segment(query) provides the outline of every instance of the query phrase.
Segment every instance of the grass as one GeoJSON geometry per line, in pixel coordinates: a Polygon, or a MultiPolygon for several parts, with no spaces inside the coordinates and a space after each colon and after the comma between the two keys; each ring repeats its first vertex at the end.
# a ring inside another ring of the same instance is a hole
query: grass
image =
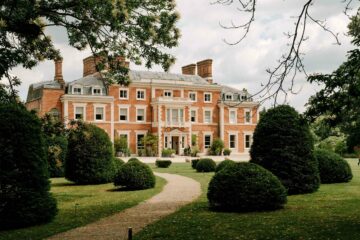
{"type": "Polygon", "coordinates": [[[203,193],[199,199],[193,203],[186,206],[177,212],[147,227],[134,237],[138,240],[143,239],[204,239],[208,240],[217,239],[336,239],[360,239],[360,168],[356,159],[349,160],[355,178],[350,183],[336,184],[323,184],[316,193],[288,197],[288,202],[284,209],[272,212],[238,213],[222,213],[209,211],[206,195],[208,183],[214,173],[196,173],[188,163],[175,163],[168,169],[156,169],[156,171],[174,173],[193,178],[201,183],[203,193]]]}
{"type": "Polygon", "coordinates": [[[23,239],[42,239],[60,232],[66,231],[70,229],[85,225],[92,222],[138,204],[143,201],[160,192],[165,184],[165,180],[157,177],[156,188],[139,191],[117,191],[114,187],[113,183],[98,185],[92,185],[80,186],[73,184],[62,178],[51,179],[51,190],[57,200],[58,204],[59,213],[52,222],[47,224],[20,229],[0,232],[0,240],[23,239]]]}

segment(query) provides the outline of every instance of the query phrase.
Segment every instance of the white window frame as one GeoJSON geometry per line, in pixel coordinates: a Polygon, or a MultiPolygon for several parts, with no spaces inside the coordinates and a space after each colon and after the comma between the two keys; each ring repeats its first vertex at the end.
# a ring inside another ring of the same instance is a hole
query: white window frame
{"type": "Polygon", "coordinates": [[[174,124],[184,124],[185,122],[185,109],[181,108],[166,108],[165,113],[165,121],[166,123],[171,125],[174,124]],[[172,119],[173,119],[172,116],[173,110],[177,110],[178,114],[177,122],[173,122],[172,119]],[[182,118],[180,118],[180,110],[183,110],[183,114],[182,118]],[[170,114],[168,114],[168,111],[170,111],[170,114]]]}
{"type": "Polygon", "coordinates": [[[212,93],[210,92],[204,92],[204,102],[207,103],[211,103],[212,101],[212,93]],[[209,95],[210,96],[210,100],[206,100],[206,95],[209,95]]]}
{"type": "Polygon", "coordinates": [[[204,107],[203,114],[203,123],[212,123],[213,121],[213,109],[205,108],[204,107]],[[208,122],[206,122],[206,117],[204,116],[206,116],[205,112],[206,112],[209,111],[210,113],[210,121],[208,122]]]}
{"type": "Polygon", "coordinates": [[[106,105],[102,104],[94,104],[94,121],[99,122],[107,121],[106,120],[106,105]],[[99,120],[96,119],[96,109],[98,108],[103,108],[103,119],[99,120]]]}
{"type": "Polygon", "coordinates": [[[102,88],[99,86],[93,86],[91,90],[92,91],[92,95],[97,96],[101,96],[102,94],[102,88]],[[100,93],[99,94],[95,94],[94,91],[95,90],[100,90],[100,93]]]}
{"type": "Polygon", "coordinates": [[[173,97],[173,90],[164,90],[163,92],[163,96],[166,97],[173,97]],[[170,93],[170,96],[166,96],[167,93],[170,93]]]}
{"type": "Polygon", "coordinates": [[[146,106],[136,106],[136,122],[144,122],[142,123],[146,122],[146,106]],[[144,110],[144,119],[142,121],[138,120],[138,110],[139,110],[142,109],[144,110]]]}
{"type": "Polygon", "coordinates": [[[146,89],[136,89],[136,99],[139,100],[145,101],[146,99],[146,89]],[[139,98],[138,93],[139,92],[143,92],[144,94],[144,98],[139,98]]]}
{"type": "Polygon", "coordinates": [[[213,140],[213,138],[212,133],[204,133],[203,137],[203,141],[204,149],[209,149],[211,147],[213,140]],[[205,140],[206,136],[210,136],[210,145],[209,143],[208,147],[206,147],[205,140]]]}
{"type": "Polygon", "coordinates": [[[129,113],[129,105],[118,105],[119,113],[118,111],[119,122],[129,122],[129,116],[130,118],[129,113]],[[121,120],[120,115],[121,108],[122,109],[126,109],[127,111],[126,120],[121,120]]]}
{"type": "Polygon", "coordinates": [[[138,136],[140,135],[144,135],[144,138],[146,136],[147,132],[148,131],[135,131],[136,135],[136,139],[134,140],[136,140],[135,144],[136,148],[136,153],[138,154],[139,151],[138,146],[138,136]]]}
{"type": "Polygon", "coordinates": [[[130,99],[129,98],[129,89],[125,88],[120,88],[119,91],[119,99],[126,100],[130,99]],[[126,93],[126,97],[121,97],[121,91],[125,91],[126,93]]]}
{"type": "Polygon", "coordinates": [[[75,120],[79,120],[86,121],[86,108],[87,104],[82,104],[76,103],[78,104],[73,104],[74,114],[73,119],[75,120]],[[76,119],[76,108],[78,107],[82,107],[84,111],[83,112],[83,119],[76,119]]]}
{"type": "Polygon", "coordinates": [[[72,88],[72,94],[77,95],[83,95],[83,87],[79,85],[73,85],[72,88]],[[80,93],[81,94],[75,93],[75,88],[76,88],[80,89],[80,93]]]}
{"type": "Polygon", "coordinates": [[[197,123],[198,121],[198,110],[196,109],[190,109],[190,122],[193,123],[197,123]],[[192,119],[192,112],[195,112],[195,121],[192,121],[191,117],[192,119]]]}
{"type": "Polygon", "coordinates": [[[244,112],[244,123],[247,124],[251,124],[252,122],[252,113],[251,109],[245,109],[244,112]],[[247,121],[246,114],[249,113],[250,117],[250,121],[247,121]]]}
{"type": "Polygon", "coordinates": [[[233,94],[228,93],[226,94],[225,95],[225,100],[228,101],[232,101],[233,99],[233,94]],[[230,96],[230,99],[228,99],[228,96],[230,96]]]}
{"type": "Polygon", "coordinates": [[[229,148],[229,149],[236,150],[238,149],[238,133],[236,132],[229,132],[228,136],[229,148]],[[231,146],[231,141],[230,141],[231,139],[230,138],[231,136],[235,136],[235,146],[233,149],[231,146]]]}
{"type": "Polygon", "coordinates": [[[249,150],[251,147],[253,141],[252,137],[253,139],[253,133],[248,132],[244,132],[244,148],[245,150],[249,150]],[[250,136],[249,141],[249,147],[246,147],[246,136],[250,136]]]}
{"type": "Polygon", "coordinates": [[[229,108],[229,123],[232,124],[236,124],[237,122],[237,109],[235,108],[229,108]],[[233,122],[231,118],[231,113],[234,112],[235,112],[235,118],[233,122]]]}
{"type": "Polygon", "coordinates": [[[193,102],[197,102],[197,92],[190,92],[189,91],[188,96],[192,103],[193,102]],[[192,100],[190,96],[192,94],[194,94],[195,98],[195,100],[192,100]]]}

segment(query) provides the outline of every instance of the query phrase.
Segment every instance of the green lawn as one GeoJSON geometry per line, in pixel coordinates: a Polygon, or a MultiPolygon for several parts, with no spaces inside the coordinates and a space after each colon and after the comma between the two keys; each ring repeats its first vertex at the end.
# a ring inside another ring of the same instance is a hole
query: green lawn
{"type": "Polygon", "coordinates": [[[215,239],[296,239],[360,239],[360,168],[357,164],[357,159],[349,160],[353,171],[354,177],[350,183],[340,184],[322,185],[316,193],[288,197],[288,203],[284,209],[275,212],[239,213],[222,213],[209,211],[206,196],[208,182],[213,174],[209,173],[195,173],[188,163],[173,164],[169,169],[156,169],[156,171],[163,172],[175,173],[190,177],[202,183],[203,194],[197,201],[183,208],[179,211],[146,228],[134,237],[138,239],[173,239],[204,239],[208,240],[215,239]]]}
{"type": "Polygon", "coordinates": [[[78,186],[71,183],[62,178],[52,179],[52,185],[51,189],[58,203],[59,212],[53,222],[46,224],[22,229],[7,231],[0,231],[0,240],[21,239],[41,239],[55,234],[61,232],[93,222],[103,217],[108,216],[133,206],[147,199],[161,191],[166,182],[164,179],[157,177],[157,183],[154,189],[138,191],[115,191],[113,183],[98,185],[94,185],[78,186]],[[77,209],[75,213],[75,205],[77,209]]]}

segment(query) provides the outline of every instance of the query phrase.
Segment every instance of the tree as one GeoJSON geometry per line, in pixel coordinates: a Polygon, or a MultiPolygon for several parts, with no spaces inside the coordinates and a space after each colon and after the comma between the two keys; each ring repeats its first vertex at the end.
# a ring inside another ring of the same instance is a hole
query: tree
{"type": "Polygon", "coordinates": [[[289,194],[297,194],[314,192],[318,189],[320,181],[317,162],[313,155],[313,140],[307,122],[297,113],[295,109],[287,105],[280,105],[267,111],[260,120],[255,130],[253,137],[253,143],[250,150],[251,162],[258,164],[267,169],[277,176],[288,191],[289,194]]]}
{"type": "MultiPolygon", "coordinates": [[[[309,23],[313,23],[334,39],[335,44],[339,45],[341,44],[338,38],[338,33],[333,32],[326,24],[326,20],[317,19],[311,12],[311,10],[316,4],[316,0],[304,0],[298,15],[294,17],[294,28],[292,32],[285,33],[286,37],[289,39],[288,48],[280,57],[274,68],[267,69],[269,77],[265,82],[261,84],[262,88],[251,96],[252,97],[258,96],[263,101],[272,98],[275,106],[280,95],[285,95],[285,100],[289,92],[296,94],[294,90],[295,77],[300,73],[304,73],[307,78],[308,75],[305,67],[303,63],[303,56],[304,54],[302,50],[304,43],[309,38],[307,35],[307,26],[309,23]]],[[[216,0],[213,2],[228,7],[235,7],[242,14],[247,14],[247,21],[237,24],[233,21],[229,24],[219,24],[225,29],[232,30],[236,30],[240,32],[240,37],[235,41],[231,42],[224,40],[228,45],[236,45],[241,43],[246,37],[251,30],[252,24],[256,20],[257,6],[263,1],[253,0],[216,0]]],[[[354,7],[358,7],[354,0],[338,0],[344,4],[343,12],[349,17],[350,11],[354,7]]],[[[359,34],[360,30],[360,22],[358,16],[355,21],[353,18],[350,33],[355,34],[359,34]]],[[[360,38],[357,38],[357,42],[359,42],[360,38]]]]}
{"type": "Polygon", "coordinates": [[[44,223],[51,221],[57,213],[56,201],[49,192],[50,186],[43,135],[41,131],[41,124],[38,118],[33,114],[27,111],[22,105],[16,104],[0,104],[0,191],[1,195],[0,200],[0,229],[22,227],[44,223]]]}
{"type": "Polygon", "coordinates": [[[140,65],[144,60],[146,66],[150,68],[154,64],[160,64],[166,71],[174,61],[174,57],[167,53],[166,48],[171,48],[177,45],[177,41],[179,37],[179,31],[175,24],[180,17],[175,11],[175,4],[174,0],[160,1],[139,1],[135,0],[127,1],[96,0],[90,1],[64,0],[43,0],[39,1],[31,0],[5,0],[0,3],[0,78],[6,77],[12,90],[12,82],[19,80],[8,72],[18,64],[30,69],[39,62],[46,59],[53,60],[61,58],[61,52],[55,48],[50,36],[46,34],[45,29],[53,26],[65,28],[69,39],[69,45],[79,50],[89,47],[94,54],[102,56],[102,62],[97,65],[100,70],[104,68],[106,64],[110,64],[110,76],[115,82],[128,84],[127,73],[128,69],[115,60],[123,56],[140,65]]]}

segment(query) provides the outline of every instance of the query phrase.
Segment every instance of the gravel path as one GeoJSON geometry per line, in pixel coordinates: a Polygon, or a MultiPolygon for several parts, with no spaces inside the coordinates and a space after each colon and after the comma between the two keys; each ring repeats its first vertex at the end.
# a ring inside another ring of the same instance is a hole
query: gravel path
{"type": "Polygon", "coordinates": [[[163,191],[149,199],[133,207],[85,226],[52,236],[48,239],[75,239],[79,240],[102,239],[127,239],[127,233],[128,227],[133,227],[133,233],[137,233],[146,226],[174,212],[179,208],[191,202],[201,195],[200,183],[190,178],[174,174],[160,173],[154,173],[158,176],[166,179],[167,183],[164,188],[163,191]]]}

